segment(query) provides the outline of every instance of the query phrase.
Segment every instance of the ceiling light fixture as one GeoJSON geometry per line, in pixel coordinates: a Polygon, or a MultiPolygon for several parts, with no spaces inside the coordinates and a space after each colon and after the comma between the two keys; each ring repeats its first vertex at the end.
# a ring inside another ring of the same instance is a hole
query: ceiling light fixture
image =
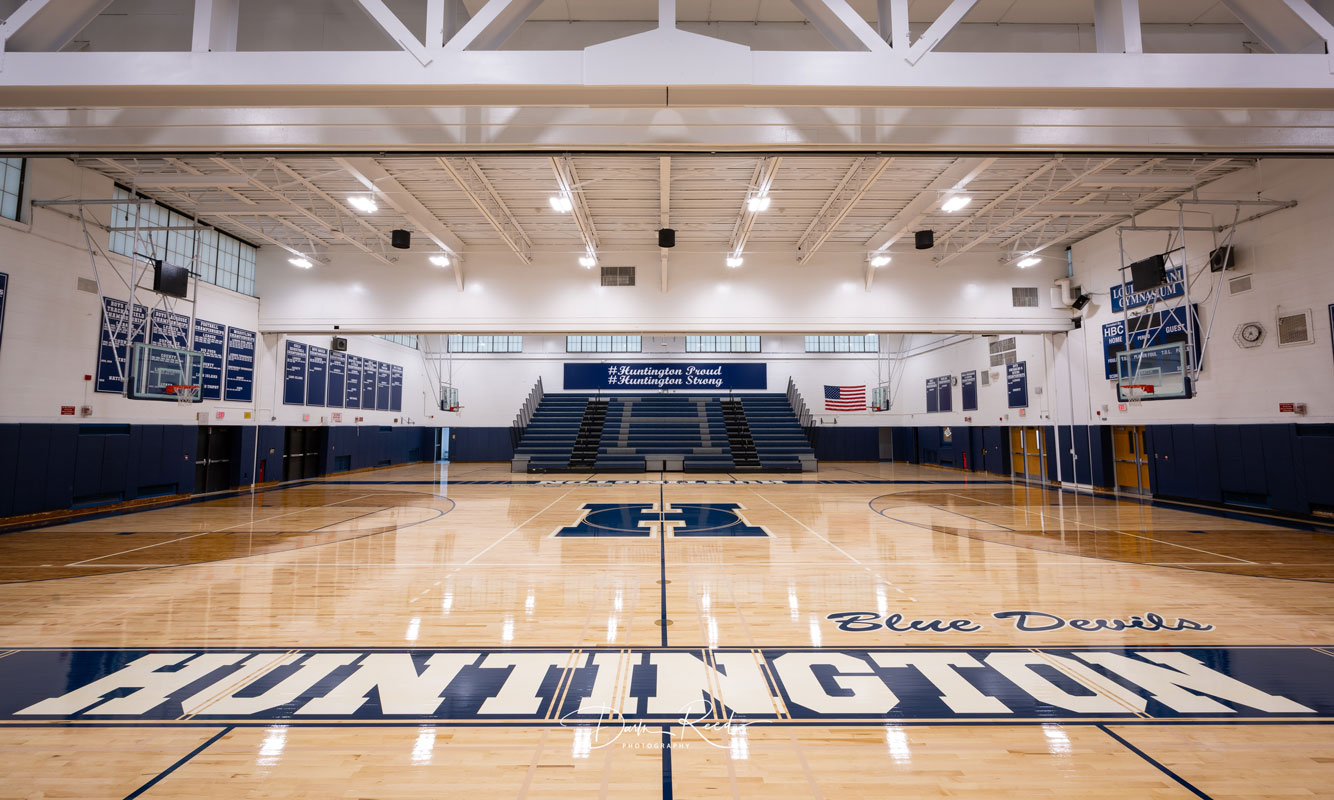
{"type": "Polygon", "coordinates": [[[373,213],[377,211],[378,207],[374,200],[370,197],[364,196],[349,196],[348,201],[354,208],[365,213],[373,213]]]}
{"type": "Polygon", "coordinates": [[[589,269],[593,268],[597,263],[596,257],[590,254],[591,255],[586,255],[579,258],[579,264],[583,267],[589,269]]]}
{"type": "Polygon", "coordinates": [[[451,263],[449,258],[444,255],[434,255],[429,257],[430,263],[438,267],[448,267],[451,263]]]}
{"type": "Polygon", "coordinates": [[[1041,258],[1034,256],[1029,256],[1017,262],[1017,266],[1021,268],[1027,268],[1035,266],[1041,262],[1041,258]]]}
{"type": "Polygon", "coordinates": [[[971,203],[971,197],[967,195],[957,194],[947,198],[942,205],[942,210],[948,213],[952,213],[962,209],[971,203]]]}
{"type": "Polygon", "coordinates": [[[313,263],[308,259],[301,257],[293,257],[288,259],[289,263],[297,267],[305,269],[309,269],[313,267],[313,263]]]}
{"type": "Polygon", "coordinates": [[[740,256],[728,256],[726,259],[726,266],[730,268],[738,268],[744,263],[744,259],[740,256]]]}
{"type": "Polygon", "coordinates": [[[751,212],[762,212],[767,210],[771,204],[771,198],[766,194],[749,197],[747,201],[747,209],[751,212]]]}
{"type": "Polygon", "coordinates": [[[573,204],[570,197],[563,195],[554,195],[549,198],[550,207],[555,211],[559,213],[568,213],[572,211],[573,204]]]}
{"type": "Polygon", "coordinates": [[[891,262],[891,257],[886,255],[876,255],[871,258],[870,261],[872,267],[883,267],[887,265],[891,262]]]}

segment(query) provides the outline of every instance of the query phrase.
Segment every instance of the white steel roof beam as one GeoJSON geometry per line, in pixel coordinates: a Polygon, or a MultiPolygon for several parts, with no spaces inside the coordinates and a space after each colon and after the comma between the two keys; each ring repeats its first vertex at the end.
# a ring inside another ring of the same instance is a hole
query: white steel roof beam
{"type": "Polygon", "coordinates": [[[234,52],[236,48],[239,16],[239,0],[194,0],[194,11],[192,45],[192,52],[234,52]]]}
{"type": "Polygon", "coordinates": [[[964,17],[976,4],[979,0],[952,0],[951,4],[942,13],[907,51],[906,60],[911,64],[915,65],[928,53],[932,50],[961,22],[964,17]]]}
{"type": "Polygon", "coordinates": [[[437,161],[449,175],[510,248],[525,265],[531,263],[532,242],[514,217],[511,211],[486,177],[480,166],[474,159],[466,157],[457,158],[439,157],[437,161]]]}
{"type": "MultiPolygon", "coordinates": [[[[214,162],[241,175],[245,175],[249,178],[251,186],[269,194],[279,201],[290,204],[297,212],[298,216],[305,218],[337,239],[342,240],[386,265],[392,265],[395,261],[348,233],[341,226],[345,215],[357,218],[326,195],[322,197],[332,204],[337,225],[330,222],[323,215],[316,213],[308,208],[311,203],[302,203],[279,190],[261,181],[253,174],[246,173],[242,168],[222,158],[213,158],[214,162]]],[[[275,159],[267,159],[267,165],[275,172],[275,177],[281,171],[275,159]]],[[[380,235],[378,244],[383,244],[383,239],[380,235]]]]}
{"type": "Polygon", "coordinates": [[[1095,24],[1095,38],[1098,53],[1143,53],[1139,4],[1139,0],[1094,0],[1095,24]]]}
{"type": "Polygon", "coordinates": [[[428,50],[391,10],[384,4],[383,0],[355,0],[357,4],[400,48],[413,56],[423,66],[427,66],[433,59],[433,55],[428,50]]]}
{"type": "Polygon", "coordinates": [[[596,258],[600,245],[591,214],[578,183],[578,179],[572,159],[568,156],[553,156],[548,159],[554,172],[559,193],[571,202],[571,212],[588,256],[596,258]]]}
{"type": "Polygon", "coordinates": [[[498,50],[541,4],[544,0],[490,0],[469,21],[460,28],[457,34],[445,43],[445,49],[451,51],[472,50],[498,50]]]}
{"type": "Polygon", "coordinates": [[[0,43],[4,52],[57,52],[66,45],[110,4],[111,0],[28,0],[0,24],[0,43]]]}
{"type": "Polygon", "coordinates": [[[822,35],[841,51],[866,51],[881,52],[888,51],[889,47],[845,0],[792,0],[793,4],[822,35]]]}
{"type": "Polygon", "coordinates": [[[893,162],[892,158],[868,158],[857,158],[805,230],[796,245],[798,264],[804,265],[828,239],[847,215],[872,187],[883,172],[893,162]]]}
{"type": "Polygon", "coordinates": [[[728,257],[741,257],[758,212],[750,210],[750,198],[767,196],[781,161],[782,157],[766,157],[757,164],[753,175],[750,189],[742,203],[738,217],[734,224],[728,248],[728,257]]]}
{"type": "Polygon", "coordinates": [[[1223,4],[1238,17],[1241,22],[1276,54],[1324,53],[1327,34],[1313,27],[1312,22],[1327,30],[1331,25],[1303,0],[1222,0],[1223,4]],[[1299,13],[1298,9],[1302,9],[1309,14],[1299,13]]]}
{"type": "Polygon", "coordinates": [[[464,289],[464,278],[462,261],[463,243],[457,236],[413,195],[385,170],[374,158],[366,157],[334,158],[337,163],[375,195],[382,198],[408,221],[435,243],[443,252],[449,252],[459,291],[464,289]]]}
{"type": "Polygon", "coordinates": [[[269,159],[270,164],[276,169],[291,178],[311,192],[332,205],[340,216],[344,213],[363,228],[382,246],[389,241],[385,234],[360,215],[346,208],[345,204],[325,191],[284,163],[275,159],[269,159]]]}
{"type": "Polygon", "coordinates": [[[984,232],[959,247],[955,251],[944,256],[937,262],[937,266],[942,266],[985,242],[989,237],[1011,225],[1015,221],[1030,214],[1043,203],[1054,199],[1064,192],[1081,184],[1087,178],[1112,165],[1117,160],[1113,158],[1104,160],[1076,175],[1073,179],[1046,193],[1038,200],[1013,213],[1010,217],[999,223],[991,226],[984,232]]]}
{"type": "Polygon", "coordinates": [[[883,250],[889,247],[923,220],[943,193],[964,190],[969,184],[997,161],[996,157],[986,158],[963,158],[956,160],[911,200],[873,237],[865,243],[868,250],[883,250]]]}

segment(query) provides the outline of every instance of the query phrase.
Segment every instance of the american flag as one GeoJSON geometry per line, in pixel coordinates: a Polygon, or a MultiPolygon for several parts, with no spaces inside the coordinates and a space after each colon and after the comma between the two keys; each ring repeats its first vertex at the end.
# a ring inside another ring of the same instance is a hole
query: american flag
{"type": "Polygon", "coordinates": [[[849,386],[836,386],[824,385],[825,411],[863,411],[867,409],[865,385],[849,386]]]}

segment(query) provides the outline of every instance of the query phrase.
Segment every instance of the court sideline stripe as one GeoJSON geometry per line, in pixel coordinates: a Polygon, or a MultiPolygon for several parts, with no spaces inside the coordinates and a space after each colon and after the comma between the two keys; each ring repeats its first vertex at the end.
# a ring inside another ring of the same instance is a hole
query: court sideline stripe
{"type": "Polygon", "coordinates": [[[230,726],[223,729],[137,789],[125,796],[124,800],[132,800],[139,797],[158,783],[234,729],[230,726]]]}
{"type": "Polygon", "coordinates": [[[1214,800],[1211,796],[1194,786],[1167,767],[1138,748],[1122,737],[1112,731],[1105,725],[1098,724],[1097,728],[1129,750],[1153,766],[1184,788],[1203,800],[1214,800]]]}
{"type": "MultiPolygon", "coordinates": [[[[665,541],[668,533],[665,524],[665,485],[659,482],[660,495],[659,510],[660,572],[660,612],[661,646],[668,647],[667,612],[667,588],[665,562],[665,541]]],[[[662,741],[662,759],[661,763],[662,783],[661,796],[662,800],[673,800],[673,784],[671,750],[671,732],[669,724],[661,727],[662,741]]]]}

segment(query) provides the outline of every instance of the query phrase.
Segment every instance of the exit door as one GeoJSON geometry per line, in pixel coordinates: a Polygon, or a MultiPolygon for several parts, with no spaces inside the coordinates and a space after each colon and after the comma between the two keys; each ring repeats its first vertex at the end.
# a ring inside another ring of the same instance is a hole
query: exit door
{"type": "Polygon", "coordinates": [[[199,426],[197,434],[194,492],[199,493],[221,491],[229,488],[233,444],[234,438],[232,429],[222,426],[199,426]]]}
{"type": "Polygon", "coordinates": [[[1034,479],[1044,479],[1046,472],[1046,463],[1045,438],[1043,430],[1038,426],[1010,427],[1011,451],[1011,462],[1014,475],[1034,479]]]}
{"type": "Polygon", "coordinates": [[[1113,426],[1112,431],[1114,468],[1118,490],[1147,494],[1150,492],[1149,464],[1146,452],[1146,426],[1113,426]]]}

